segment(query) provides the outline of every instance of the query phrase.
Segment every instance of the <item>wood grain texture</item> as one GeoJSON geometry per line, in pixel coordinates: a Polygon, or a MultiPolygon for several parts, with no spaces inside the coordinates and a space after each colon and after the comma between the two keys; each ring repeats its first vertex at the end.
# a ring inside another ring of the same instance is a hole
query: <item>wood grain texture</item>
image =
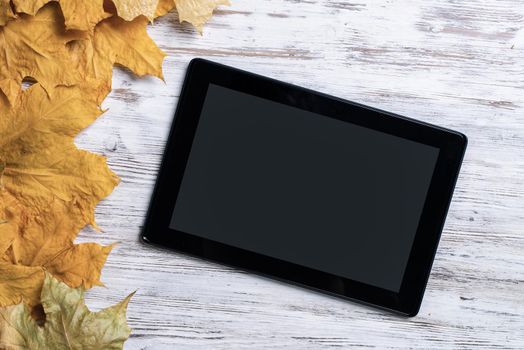
{"type": "Polygon", "coordinates": [[[376,0],[368,1],[336,0],[232,0],[232,7],[219,9],[200,37],[191,26],[178,24],[176,13],[157,20],[149,29],[151,36],[168,55],[164,67],[166,83],[152,78],[138,79],[123,71],[115,70],[114,90],[104,104],[109,112],[76,139],[79,146],[106,155],[112,169],[122,177],[122,184],[96,209],[97,221],[104,231],[101,235],[88,228],[81,234],[80,241],[121,242],[110,256],[102,277],[108,288],[96,288],[88,292],[88,303],[96,309],[117,301],[133,290],[139,289],[128,311],[133,333],[125,349],[224,349],[241,348],[274,349],[364,348],[407,349],[453,348],[524,349],[524,44],[524,7],[521,0],[376,0]],[[464,132],[469,136],[469,146],[419,316],[407,319],[161,249],[155,249],[139,243],[138,239],[185,70],[190,58],[203,57],[464,132]]]}

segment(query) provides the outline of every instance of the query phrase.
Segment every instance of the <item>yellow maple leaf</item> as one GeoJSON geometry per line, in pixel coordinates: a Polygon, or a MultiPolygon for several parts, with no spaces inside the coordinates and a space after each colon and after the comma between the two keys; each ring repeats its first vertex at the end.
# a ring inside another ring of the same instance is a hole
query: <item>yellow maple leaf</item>
{"type": "Polygon", "coordinates": [[[16,109],[0,103],[0,162],[5,164],[1,180],[2,186],[33,214],[37,214],[53,203],[56,198],[79,208],[82,220],[81,225],[90,224],[94,225],[94,208],[99,201],[110,193],[118,182],[118,178],[106,165],[105,157],[77,149],[73,141],[74,137],[82,130],[93,122],[101,113],[95,101],[90,101],[89,96],[84,95],[79,87],[68,87],[60,86],[52,89],[52,93],[49,97],[40,84],[36,84],[20,94],[16,109]]]}
{"type": "MultiPolygon", "coordinates": [[[[70,41],[85,37],[85,34],[78,32],[66,32],[63,28],[61,15],[57,5],[50,4],[46,6],[34,17],[27,15],[21,15],[19,19],[11,21],[5,26],[0,28],[0,81],[6,80],[8,85],[14,82],[19,86],[24,78],[30,77],[36,80],[47,90],[57,85],[73,85],[82,79],[79,72],[71,69],[63,69],[70,65],[70,59],[66,44],[70,41]]],[[[13,90],[6,91],[6,86],[2,85],[0,89],[12,100],[13,90]]]]}
{"type": "Polygon", "coordinates": [[[2,26],[6,25],[9,20],[16,18],[16,16],[12,10],[10,2],[10,0],[0,0],[0,26],[2,26]]]}
{"type": "Polygon", "coordinates": [[[108,169],[104,157],[80,150],[74,144],[73,139],[76,134],[95,120],[101,113],[96,102],[83,95],[79,87],[58,87],[53,89],[52,97],[48,96],[38,83],[21,93],[16,108],[0,104],[0,162],[0,261],[2,272],[0,294],[0,305],[8,305],[24,300],[31,304],[36,303],[39,289],[43,281],[43,271],[47,270],[70,286],[89,288],[100,283],[100,272],[112,247],[105,247],[95,244],[73,244],[74,238],[85,224],[94,224],[94,209],[99,200],[107,196],[118,182],[118,178],[108,169]]]}
{"type": "Polygon", "coordinates": [[[101,22],[97,27],[92,42],[98,55],[94,57],[92,64],[96,67],[101,68],[104,63],[111,67],[116,64],[129,68],[135,74],[139,76],[150,75],[156,76],[163,80],[162,69],[162,63],[165,55],[148,35],[146,29],[147,21],[144,17],[139,17],[129,22],[117,17],[113,17],[101,22]],[[103,61],[107,60],[108,64],[103,61]]]}
{"type": "MultiPolygon", "coordinates": [[[[12,305],[28,299],[31,303],[37,303],[44,278],[44,270],[40,267],[34,267],[18,265],[14,265],[0,258],[0,306],[12,305]]],[[[23,208],[19,204],[14,197],[7,194],[0,197],[0,257],[4,256],[14,241],[20,224],[23,219],[23,208]]]]}
{"type": "Polygon", "coordinates": [[[160,0],[155,14],[156,18],[166,14],[176,7],[179,17],[179,21],[181,22],[185,21],[191,23],[202,34],[204,24],[210,19],[215,8],[221,5],[230,5],[229,0],[160,0]]]}
{"type": "Polygon", "coordinates": [[[162,63],[165,55],[155,44],[148,35],[146,29],[147,19],[141,17],[129,22],[117,17],[108,18],[99,23],[92,33],[65,32],[57,4],[48,4],[34,17],[24,15],[19,19],[0,29],[0,88],[13,106],[19,93],[21,80],[29,76],[39,82],[48,92],[56,85],[81,85],[85,92],[94,96],[99,105],[109,92],[111,88],[112,69],[114,64],[125,66],[140,76],[148,74],[162,78],[162,63]]]}
{"type": "MultiPolygon", "coordinates": [[[[88,31],[92,30],[97,23],[112,15],[104,10],[104,0],[98,0],[82,1],[76,0],[59,0],[59,2],[64,18],[66,30],[77,30],[88,31]]],[[[13,0],[17,12],[24,13],[34,16],[44,5],[52,1],[53,0],[13,0]]]]}
{"type": "Polygon", "coordinates": [[[145,17],[150,20],[153,20],[158,3],[159,0],[142,0],[138,1],[134,0],[112,0],[116,8],[118,16],[128,21],[130,21],[136,18],[141,15],[145,17]]]}
{"type": "Polygon", "coordinates": [[[90,288],[95,285],[101,285],[100,278],[100,272],[113,246],[104,247],[97,244],[89,243],[75,245],[73,241],[78,233],[82,226],[82,215],[78,207],[63,202],[57,199],[38,215],[33,215],[7,191],[3,190],[0,194],[0,220],[5,223],[0,225],[0,267],[2,271],[0,279],[0,306],[11,305],[23,301],[31,305],[38,303],[39,292],[43,282],[43,272],[47,271],[60,280],[72,287],[79,287],[90,288]],[[20,275],[27,277],[20,280],[20,275]]]}
{"type": "Polygon", "coordinates": [[[186,21],[190,23],[197,28],[197,29],[201,34],[203,30],[203,26],[210,18],[215,8],[220,5],[230,5],[229,0],[174,0],[179,17],[180,22],[186,21]]]}
{"type": "Polygon", "coordinates": [[[13,105],[15,104],[21,89],[20,88],[20,84],[16,82],[16,80],[8,78],[0,80],[0,91],[2,91],[5,95],[9,104],[13,105]]]}
{"type": "MultiPolygon", "coordinates": [[[[5,252],[10,248],[15,238],[25,213],[23,208],[17,200],[11,195],[5,191],[0,189],[0,257],[4,256],[5,252]]],[[[0,181],[2,172],[0,171],[0,181]]]]}
{"type": "MultiPolygon", "coordinates": [[[[104,0],[92,0],[88,1],[82,0],[58,0],[64,16],[66,29],[73,30],[91,31],[98,22],[112,15],[104,10],[104,0]]],[[[114,9],[119,17],[127,21],[131,21],[139,16],[143,16],[150,20],[154,18],[155,11],[159,0],[113,0],[114,9]]],[[[34,16],[43,6],[54,0],[12,0],[17,12],[29,14],[34,16]]],[[[7,8],[3,13],[7,16],[7,8]]]]}
{"type": "Polygon", "coordinates": [[[168,13],[173,9],[175,8],[175,0],[159,0],[155,14],[155,18],[163,16],[168,13]]]}
{"type": "MultiPolygon", "coordinates": [[[[87,288],[100,283],[100,271],[111,249],[94,244],[73,245],[73,241],[80,229],[87,223],[94,225],[94,208],[99,201],[110,193],[119,179],[107,168],[103,157],[77,149],[73,142],[73,137],[101,114],[98,106],[110,89],[113,64],[125,65],[139,75],[152,74],[162,78],[161,67],[164,55],[146,33],[147,19],[141,17],[129,22],[116,17],[102,21],[93,32],[79,37],[66,35],[60,28],[56,5],[48,5],[37,14],[39,21],[31,20],[26,16],[20,20],[26,24],[23,28],[26,46],[37,47],[40,43],[28,35],[33,27],[37,33],[43,23],[47,23],[61,39],[55,39],[56,47],[63,47],[65,51],[57,49],[69,68],[79,73],[70,87],[60,86],[60,79],[52,80],[45,74],[39,75],[39,79],[49,82],[46,91],[39,83],[22,92],[16,79],[6,78],[0,81],[0,87],[8,99],[0,100],[0,171],[0,220],[0,262],[3,275],[0,279],[4,289],[0,291],[0,305],[12,304],[23,300],[30,304],[38,302],[37,296],[43,280],[43,271],[48,271],[72,287],[81,286],[87,288]]],[[[40,73],[49,61],[33,61],[35,67],[40,73]]],[[[47,60],[54,59],[51,53],[47,60]]]]}
{"type": "Polygon", "coordinates": [[[129,68],[132,72],[139,76],[152,75],[163,79],[162,70],[162,65],[165,55],[147,34],[146,27],[148,22],[146,18],[140,17],[129,22],[117,17],[111,17],[99,23],[92,34],[86,38],[69,42],[68,47],[73,67],[83,76],[82,80],[88,88],[94,89],[93,94],[99,104],[111,90],[112,69],[115,64],[129,68]]]}
{"type": "Polygon", "coordinates": [[[40,9],[45,5],[51,1],[52,0],[11,0],[15,8],[16,12],[21,13],[30,14],[28,15],[34,16],[38,11],[40,9]]]}
{"type": "Polygon", "coordinates": [[[127,306],[134,293],[125,298],[122,302],[97,312],[91,312],[84,303],[84,289],[72,289],[47,275],[42,289],[41,298],[46,320],[41,326],[32,319],[30,309],[23,304],[0,309],[0,348],[8,350],[40,350],[101,349],[122,349],[124,341],[129,337],[131,330],[127,324],[126,317],[127,306]]]}
{"type": "Polygon", "coordinates": [[[113,190],[119,179],[107,167],[104,157],[80,150],[74,144],[74,137],[101,114],[99,106],[111,88],[112,67],[116,64],[126,66],[139,76],[149,74],[162,78],[163,53],[147,35],[146,26],[155,16],[176,6],[181,20],[191,22],[200,30],[218,4],[228,4],[227,0],[177,0],[176,4],[167,0],[113,0],[114,6],[103,0],[0,0],[0,91],[0,170],[0,305],[9,305],[20,302],[33,305],[39,302],[41,296],[48,319],[43,329],[31,324],[27,307],[22,305],[0,310],[0,348],[6,344],[16,349],[116,348],[120,348],[129,333],[125,320],[125,309],[130,297],[117,306],[95,314],[88,311],[82,301],[83,289],[100,284],[100,273],[112,246],[104,247],[94,243],[74,244],[77,233],[86,224],[94,225],[94,207],[113,190]],[[45,275],[47,271],[71,287],[83,287],[78,294],[45,275]],[[21,81],[28,78],[38,83],[24,91],[20,88],[21,81]],[[64,316],[73,323],[70,327],[64,323],[64,316]],[[8,343],[3,343],[5,334],[11,334],[8,343]]]}
{"type": "Polygon", "coordinates": [[[31,304],[38,303],[45,274],[43,269],[40,267],[30,267],[19,265],[14,265],[3,262],[0,262],[0,306],[4,306],[11,305],[25,301],[31,304]]]}

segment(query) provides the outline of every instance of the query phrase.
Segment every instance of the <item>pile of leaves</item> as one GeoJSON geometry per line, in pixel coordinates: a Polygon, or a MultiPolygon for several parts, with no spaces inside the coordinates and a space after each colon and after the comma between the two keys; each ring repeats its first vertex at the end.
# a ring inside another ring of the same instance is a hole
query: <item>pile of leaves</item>
{"type": "Polygon", "coordinates": [[[165,55],[147,35],[146,26],[154,19],[176,8],[180,21],[190,22],[200,31],[217,5],[228,4],[225,0],[0,0],[0,349],[68,349],[73,348],[120,349],[129,335],[125,312],[130,296],[117,305],[96,313],[89,312],[83,302],[83,291],[100,284],[101,271],[112,248],[94,243],[75,244],[74,239],[86,224],[98,228],[93,217],[97,203],[110,194],[120,180],[108,167],[105,157],[78,149],[74,143],[75,136],[102,115],[101,104],[111,90],[113,65],[124,66],[139,76],[152,75],[162,79],[162,63],[165,55]]]}

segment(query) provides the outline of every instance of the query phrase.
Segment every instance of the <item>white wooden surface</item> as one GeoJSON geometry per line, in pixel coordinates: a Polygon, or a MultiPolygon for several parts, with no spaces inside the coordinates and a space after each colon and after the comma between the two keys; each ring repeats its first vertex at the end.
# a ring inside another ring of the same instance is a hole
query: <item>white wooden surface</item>
{"type": "Polygon", "coordinates": [[[117,301],[133,290],[139,289],[128,311],[133,333],[125,349],[226,349],[239,348],[272,349],[281,348],[304,349],[370,347],[398,349],[459,348],[524,349],[524,48],[524,6],[521,0],[369,0],[233,0],[232,7],[219,10],[200,37],[190,26],[178,24],[176,14],[157,20],[149,33],[168,55],[164,67],[166,83],[152,78],[136,79],[125,71],[115,70],[114,89],[104,105],[110,111],[76,140],[81,147],[107,155],[111,167],[122,177],[122,184],[97,209],[97,221],[104,231],[101,235],[88,228],[81,234],[80,241],[121,242],[111,255],[102,276],[108,288],[95,288],[88,293],[89,304],[96,309],[117,301]],[[469,146],[420,314],[410,320],[365,307],[139,243],[139,235],[187,63],[196,56],[214,60],[461,131],[469,136],[469,146]]]}

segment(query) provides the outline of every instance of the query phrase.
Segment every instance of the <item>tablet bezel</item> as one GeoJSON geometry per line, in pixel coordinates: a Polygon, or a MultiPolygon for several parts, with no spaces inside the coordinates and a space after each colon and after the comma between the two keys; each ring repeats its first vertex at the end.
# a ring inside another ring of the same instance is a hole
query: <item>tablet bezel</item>
{"type": "Polygon", "coordinates": [[[352,102],[202,59],[193,59],[189,65],[155,187],[141,236],[144,242],[167,247],[181,252],[248,270],[326,293],[389,310],[407,316],[413,316],[418,313],[460,168],[467,143],[466,136],[457,132],[352,102]],[[352,123],[439,148],[439,154],[399,293],[263,255],[172,229],[169,226],[207,90],[210,83],[222,86],[313,112],[328,117],[352,123]]]}

